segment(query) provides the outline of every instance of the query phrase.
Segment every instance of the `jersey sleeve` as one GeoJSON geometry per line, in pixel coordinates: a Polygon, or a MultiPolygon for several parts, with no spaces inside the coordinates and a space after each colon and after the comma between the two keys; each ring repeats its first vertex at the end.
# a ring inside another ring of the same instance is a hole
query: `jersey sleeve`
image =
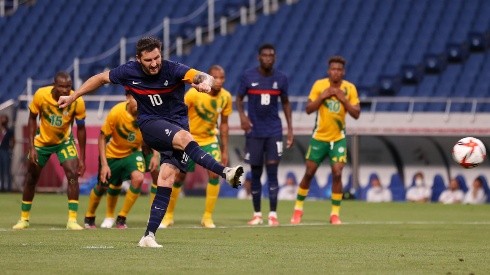
{"type": "Polygon", "coordinates": [[[358,98],[358,93],[356,88],[355,85],[350,85],[349,101],[351,105],[356,105],[360,103],[359,96],[358,98]]]}
{"type": "Polygon", "coordinates": [[[241,78],[240,79],[239,87],[237,91],[237,95],[241,96],[245,96],[247,92],[247,78],[245,74],[242,74],[241,78]]]}
{"type": "Polygon", "coordinates": [[[104,123],[101,128],[101,132],[103,133],[105,137],[112,136],[113,131],[114,127],[114,124],[117,114],[115,114],[114,109],[112,109],[107,116],[107,117],[104,123]]]}
{"type": "Polygon", "coordinates": [[[309,94],[308,99],[312,101],[316,100],[321,92],[320,88],[320,84],[319,81],[316,81],[313,85],[309,94]]]}
{"type": "Polygon", "coordinates": [[[75,118],[77,120],[84,120],[86,117],[86,112],[85,103],[82,97],[78,97],[76,101],[75,118]]]}
{"type": "Polygon", "coordinates": [[[184,97],[184,101],[186,105],[190,108],[193,104],[195,102],[196,92],[197,92],[194,88],[190,88],[186,93],[184,97]]]}
{"type": "Polygon", "coordinates": [[[112,84],[119,84],[123,85],[125,84],[124,82],[126,78],[127,80],[128,75],[126,67],[129,66],[126,64],[124,64],[110,70],[109,73],[109,78],[112,84]]]}
{"type": "Polygon", "coordinates": [[[230,93],[228,92],[226,92],[224,96],[225,97],[225,101],[226,103],[223,109],[222,114],[223,116],[227,116],[231,115],[232,111],[232,97],[230,93]]]}
{"type": "Polygon", "coordinates": [[[29,110],[34,114],[39,114],[40,110],[40,108],[42,100],[42,96],[38,89],[35,94],[34,93],[33,99],[29,106],[29,110]]]}

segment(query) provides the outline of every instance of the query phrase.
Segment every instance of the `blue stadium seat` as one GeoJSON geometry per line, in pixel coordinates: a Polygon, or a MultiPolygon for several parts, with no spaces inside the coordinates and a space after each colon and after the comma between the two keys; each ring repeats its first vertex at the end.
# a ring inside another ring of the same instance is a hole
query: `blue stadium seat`
{"type": "Polygon", "coordinates": [[[432,192],[431,201],[433,202],[437,202],[441,193],[446,189],[446,185],[441,175],[438,174],[434,176],[434,178],[432,188],[432,192]]]}
{"type": "Polygon", "coordinates": [[[401,178],[399,174],[398,173],[394,173],[391,177],[390,183],[388,187],[391,190],[392,194],[392,198],[394,202],[405,201],[406,197],[406,192],[405,187],[401,178]]]}

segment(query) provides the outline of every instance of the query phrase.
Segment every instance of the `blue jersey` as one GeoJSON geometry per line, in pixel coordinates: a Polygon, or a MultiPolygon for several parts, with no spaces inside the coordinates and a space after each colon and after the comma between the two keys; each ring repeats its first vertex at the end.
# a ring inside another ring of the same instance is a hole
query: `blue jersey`
{"type": "Polygon", "coordinates": [[[143,71],[139,62],[131,61],[112,69],[109,74],[110,81],[115,84],[120,84],[133,95],[138,104],[138,121],[150,119],[163,119],[177,123],[188,130],[188,109],[184,102],[185,88],[184,76],[191,69],[188,66],[175,62],[163,60],[160,72],[156,75],[146,75],[143,71]]]}
{"type": "Polygon", "coordinates": [[[251,131],[246,135],[250,137],[267,137],[282,136],[282,124],[279,115],[279,108],[278,103],[279,97],[284,98],[288,96],[288,83],[287,76],[282,72],[274,70],[272,76],[264,76],[260,73],[258,68],[254,68],[245,71],[242,75],[238,92],[238,96],[248,96],[247,114],[253,126],[251,131]]]}

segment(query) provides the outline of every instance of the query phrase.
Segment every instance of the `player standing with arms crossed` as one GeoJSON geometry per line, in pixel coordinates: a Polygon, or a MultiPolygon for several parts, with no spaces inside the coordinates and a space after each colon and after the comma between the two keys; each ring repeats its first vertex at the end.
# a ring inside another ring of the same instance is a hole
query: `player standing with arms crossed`
{"type": "MultiPolygon", "coordinates": [[[[225,71],[220,65],[214,65],[207,71],[216,81],[208,94],[199,92],[193,88],[187,91],[184,100],[189,109],[190,131],[193,137],[203,150],[207,152],[224,165],[228,165],[228,138],[229,132],[228,117],[232,112],[232,96],[223,86],[225,79],[225,71]],[[215,128],[218,124],[218,119],[220,119],[219,126],[219,143],[218,140],[218,129],[215,128]]],[[[218,197],[220,189],[219,180],[219,176],[210,171],[208,172],[209,180],[206,189],[206,193],[205,210],[201,222],[202,226],[208,228],[216,228],[212,216],[218,197]]],[[[178,180],[174,183],[168,209],[162,223],[162,227],[168,227],[174,223],[174,210],[185,176],[186,175],[181,173],[178,180]]],[[[188,172],[194,171],[195,163],[189,161],[188,172]]]]}
{"type": "Polygon", "coordinates": [[[269,193],[270,209],[268,220],[269,226],[279,226],[277,215],[277,196],[279,189],[277,175],[279,162],[283,152],[282,124],[279,115],[278,101],[280,97],[287,124],[287,148],[291,147],[293,143],[292,113],[288,95],[288,80],[285,74],[273,68],[276,54],[274,46],[270,44],[264,44],[259,49],[258,53],[259,67],[246,70],[242,75],[237,95],[237,109],[240,116],[241,128],[246,132],[246,145],[245,160],[251,165],[252,179],[252,197],[254,212],[253,218],[247,224],[252,225],[258,225],[263,223],[261,208],[261,192],[262,188],[261,179],[263,168],[265,161],[269,193]],[[244,97],[248,96],[247,115],[244,109],[244,97]]]}
{"type": "Polygon", "coordinates": [[[300,224],[303,213],[303,205],[308,193],[311,181],[323,160],[328,159],[331,167],[333,180],[332,189],[332,208],[330,216],[330,224],[342,224],[339,216],[340,206],[342,199],[342,171],[347,161],[347,144],[345,134],[345,115],[347,113],[357,120],[360,115],[360,109],[359,100],[356,87],[351,83],[343,79],[345,75],[345,59],[339,56],[332,56],[328,62],[328,74],[329,78],[320,79],[315,82],[310,92],[306,108],[306,114],[317,112],[316,122],[306,155],[306,170],[299,187],[293,215],[291,219],[291,224],[300,224]]]}
{"type": "Polygon", "coordinates": [[[137,42],[136,49],[136,61],[130,61],[111,70],[100,73],[89,78],[74,94],[59,98],[59,107],[65,107],[79,97],[108,83],[119,84],[128,89],[138,103],[138,116],[137,121],[143,136],[144,142],[153,149],[160,152],[161,160],[157,191],[152,204],[148,225],[144,235],[138,243],[139,247],[163,247],[155,241],[155,234],[165,214],[171,194],[173,184],[178,173],[186,171],[188,159],[190,158],[200,165],[226,179],[236,189],[241,183],[241,177],[243,173],[243,166],[237,166],[233,168],[221,166],[211,155],[202,150],[189,132],[188,119],[188,109],[184,102],[185,83],[191,84],[197,91],[209,93],[215,80],[206,73],[201,72],[179,63],[162,59],[161,52],[162,45],[158,39],[151,37],[144,37],[137,42]]]}
{"type": "Polygon", "coordinates": [[[74,100],[62,107],[57,106],[59,98],[73,94],[71,76],[65,72],[59,72],[55,75],[53,86],[42,87],[35,92],[33,100],[29,106],[28,132],[29,143],[28,166],[25,178],[21,210],[21,219],[14,225],[12,229],[24,229],[29,227],[30,213],[37,183],[41,172],[52,154],[56,154],[67,178],[68,185],[67,189],[68,203],[68,220],[66,228],[72,230],[80,230],[84,228],[77,223],[79,188],[78,178],[85,173],[85,152],[86,138],[85,119],[86,115],[85,104],[82,98],[74,100]],[[77,125],[77,137],[80,149],[79,157],[72,133],[72,127],[74,120],[77,125]],[[39,129],[37,125],[37,116],[41,119],[39,129]]]}

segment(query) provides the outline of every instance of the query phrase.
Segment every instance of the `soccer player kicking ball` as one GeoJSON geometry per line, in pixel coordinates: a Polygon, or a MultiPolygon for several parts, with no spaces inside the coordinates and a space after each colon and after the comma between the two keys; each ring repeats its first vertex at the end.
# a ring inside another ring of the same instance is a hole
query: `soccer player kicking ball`
{"type": "Polygon", "coordinates": [[[145,143],[153,149],[158,151],[161,157],[157,191],[152,204],[148,225],[144,235],[138,243],[139,247],[163,247],[155,241],[155,234],[166,212],[172,190],[172,186],[178,173],[186,171],[189,158],[193,160],[198,164],[226,179],[232,187],[237,188],[241,183],[243,172],[243,166],[225,167],[219,163],[210,155],[200,148],[197,142],[193,138],[189,131],[187,108],[184,102],[185,83],[191,84],[197,91],[209,93],[215,80],[209,75],[191,68],[186,65],[162,59],[161,52],[161,43],[158,39],[151,37],[144,37],[137,42],[136,49],[136,61],[130,61],[111,70],[100,73],[89,78],[76,92],[69,96],[60,97],[58,103],[61,108],[65,107],[81,96],[109,83],[122,85],[131,93],[138,103],[138,116],[137,121],[145,143]]]}
{"type": "Polygon", "coordinates": [[[30,213],[37,183],[41,172],[52,154],[56,154],[67,178],[68,185],[67,189],[68,203],[68,220],[66,228],[72,230],[80,230],[84,228],[77,223],[79,188],[78,178],[85,173],[85,155],[86,135],[85,122],[86,112],[83,98],[75,99],[61,107],[57,106],[59,98],[73,94],[71,76],[65,72],[59,72],[55,75],[53,86],[42,87],[36,91],[29,107],[30,112],[28,122],[29,141],[28,166],[25,178],[21,210],[21,218],[13,227],[13,229],[24,229],[29,227],[30,213]],[[77,125],[77,137],[80,149],[79,157],[71,129],[74,121],[77,125]],[[37,125],[37,119],[38,115],[40,120],[39,129],[37,125]]]}
{"type": "MultiPolygon", "coordinates": [[[[101,225],[102,228],[111,228],[115,222],[114,215],[115,209],[122,185],[123,181],[130,179],[131,183],[129,188],[125,196],[125,200],[121,210],[116,219],[116,226],[119,230],[127,228],[126,222],[126,218],[132,207],[140,194],[146,168],[145,161],[142,151],[143,139],[140,131],[136,122],[137,110],[137,103],[133,96],[128,92],[126,92],[126,101],[119,103],[111,109],[103,125],[98,139],[99,159],[99,175],[97,185],[91,190],[89,203],[84,221],[86,229],[95,229],[95,213],[103,194],[107,192],[107,205],[106,216],[101,225]]],[[[158,152],[149,163],[153,170],[158,166],[158,152]]]]}
{"type": "Polygon", "coordinates": [[[360,115],[360,109],[359,100],[356,88],[353,84],[343,79],[345,74],[345,66],[346,62],[341,56],[334,56],[328,60],[328,72],[329,78],[320,79],[315,82],[309,95],[306,109],[307,115],[317,111],[317,117],[315,126],[306,155],[306,170],[299,187],[293,215],[291,219],[291,224],[300,224],[303,213],[303,205],[308,193],[311,181],[321,163],[328,158],[331,167],[333,180],[332,191],[332,207],[330,217],[330,224],[342,224],[339,215],[340,207],[342,199],[342,180],[341,182],[342,171],[347,160],[347,144],[345,134],[345,116],[348,112],[353,118],[358,119],[360,115]]]}
{"type": "MultiPolygon", "coordinates": [[[[186,94],[184,100],[189,109],[190,131],[193,137],[202,149],[224,165],[228,164],[228,117],[232,112],[232,96],[223,86],[225,79],[225,71],[220,65],[212,65],[208,72],[215,79],[215,83],[208,94],[199,92],[192,87],[186,94]],[[220,117],[219,130],[220,142],[218,142],[217,131],[216,126],[220,117]]],[[[212,216],[218,197],[220,189],[219,180],[219,176],[209,170],[209,180],[206,190],[205,210],[201,221],[201,225],[206,228],[216,228],[212,216]]],[[[185,178],[185,174],[180,173],[178,179],[173,186],[169,205],[161,226],[165,228],[174,224],[174,209],[181,190],[181,187],[185,178]]],[[[188,171],[194,171],[195,163],[189,161],[188,171]]]]}

